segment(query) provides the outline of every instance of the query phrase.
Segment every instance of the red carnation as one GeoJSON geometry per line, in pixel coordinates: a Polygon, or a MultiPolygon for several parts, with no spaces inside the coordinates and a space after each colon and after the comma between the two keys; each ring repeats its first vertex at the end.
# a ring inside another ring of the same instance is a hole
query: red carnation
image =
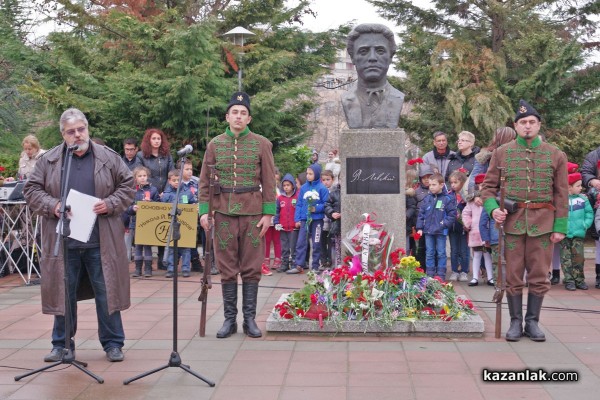
{"type": "Polygon", "coordinates": [[[457,171],[467,174],[468,172],[468,170],[463,167],[462,167],[457,170],[457,171]]]}
{"type": "Polygon", "coordinates": [[[411,166],[415,164],[420,164],[424,162],[422,158],[414,158],[416,159],[412,159],[407,162],[408,165],[411,166]]]}
{"type": "Polygon", "coordinates": [[[417,241],[421,238],[422,234],[421,236],[418,232],[416,232],[412,234],[414,240],[417,241]]]}
{"type": "Polygon", "coordinates": [[[5,170],[6,169],[2,166],[0,166],[0,172],[4,172],[5,170]]]}

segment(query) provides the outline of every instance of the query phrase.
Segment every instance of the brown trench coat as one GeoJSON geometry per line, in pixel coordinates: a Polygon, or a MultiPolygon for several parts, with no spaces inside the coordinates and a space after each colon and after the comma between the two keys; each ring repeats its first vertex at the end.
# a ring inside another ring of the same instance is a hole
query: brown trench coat
{"type": "MultiPolygon", "coordinates": [[[[130,288],[128,263],[124,241],[124,226],[120,218],[121,213],[133,202],[134,192],[132,174],[117,153],[107,147],[90,142],[95,161],[94,180],[96,191],[95,196],[105,201],[108,208],[107,214],[98,216],[100,236],[102,267],[106,286],[109,314],[130,308],[130,288]]],[[[58,220],[54,214],[54,210],[60,199],[61,170],[64,146],[61,144],[48,151],[37,162],[34,170],[24,188],[24,194],[31,211],[42,217],[42,245],[43,253],[40,258],[42,281],[41,287],[42,309],[44,314],[64,315],[64,277],[62,245],[56,258],[53,254],[58,220]]],[[[89,299],[94,297],[89,280],[86,274],[79,286],[77,300],[89,299]]]]}

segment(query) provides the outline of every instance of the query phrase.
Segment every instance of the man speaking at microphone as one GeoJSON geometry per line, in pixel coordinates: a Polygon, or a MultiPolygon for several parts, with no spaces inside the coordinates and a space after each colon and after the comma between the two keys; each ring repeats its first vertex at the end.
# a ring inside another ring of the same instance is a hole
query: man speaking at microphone
{"type": "MultiPolygon", "coordinates": [[[[68,288],[71,317],[70,347],[73,352],[75,345],[74,338],[77,327],[77,300],[95,298],[99,339],[109,361],[114,362],[122,361],[124,357],[122,350],[125,338],[120,312],[130,307],[130,294],[128,264],[123,236],[125,231],[119,215],[134,201],[133,178],[130,171],[117,153],[107,147],[93,143],[89,138],[88,122],[84,114],[78,109],[70,108],[63,113],[59,120],[60,129],[64,142],[50,150],[41,157],[24,189],[25,197],[32,212],[41,216],[43,220],[41,265],[42,281],[41,285],[42,311],[55,316],[52,334],[52,350],[44,359],[47,363],[61,360],[65,343],[65,330],[64,267],[62,245],[56,258],[52,252],[56,240],[59,217],[61,188],[61,171],[68,155],[74,152],[66,191],[75,190],[101,199],[92,207],[97,217],[88,242],[67,238],[68,257],[67,262],[68,288]]],[[[73,212],[77,212],[77,204],[70,204],[73,212]]]]}

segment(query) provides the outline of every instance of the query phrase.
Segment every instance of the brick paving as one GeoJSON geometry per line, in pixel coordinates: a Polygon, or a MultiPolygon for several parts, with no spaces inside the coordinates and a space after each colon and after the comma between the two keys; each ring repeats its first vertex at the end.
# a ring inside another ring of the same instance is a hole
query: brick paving
{"type": "MultiPolygon", "coordinates": [[[[257,321],[265,336],[259,339],[248,339],[241,331],[241,314],[238,322],[240,332],[227,339],[216,339],[215,334],[223,321],[219,277],[214,277],[214,287],[209,293],[207,335],[203,339],[197,335],[200,305],[197,301],[200,276],[196,272],[190,279],[179,279],[178,350],[185,364],[216,383],[214,389],[179,368],[169,368],[125,386],[123,380],[167,363],[172,349],[172,283],[161,276],[131,280],[132,307],[122,314],[127,337],[125,349],[126,359],[121,363],[108,363],[97,339],[96,315],[92,301],[79,303],[79,323],[77,337],[77,358],[88,363],[90,370],[104,378],[105,384],[99,384],[72,366],[63,366],[14,382],[14,376],[44,365],[42,358],[50,350],[51,316],[41,314],[39,286],[24,286],[18,274],[0,279],[0,399],[186,399],[301,400],[408,399],[569,399],[596,399],[600,380],[600,290],[594,288],[594,264],[588,259],[585,270],[590,291],[567,292],[562,285],[553,286],[545,301],[541,320],[548,340],[544,343],[535,343],[526,338],[515,344],[494,337],[495,306],[491,304],[492,288],[487,286],[468,287],[466,282],[457,283],[457,290],[475,300],[487,328],[483,338],[436,338],[353,336],[306,336],[263,332],[269,311],[281,294],[301,286],[302,276],[275,273],[261,281],[257,321]],[[549,371],[572,370],[579,372],[579,383],[487,383],[482,380],[482,368],[498,370],[543,369],[549,371]],[[597,313],[565,311],[561,308],[592,310],[597,313]]],[[[503,332],[507,329],[508,312],[504,304],[503,332]]]]}

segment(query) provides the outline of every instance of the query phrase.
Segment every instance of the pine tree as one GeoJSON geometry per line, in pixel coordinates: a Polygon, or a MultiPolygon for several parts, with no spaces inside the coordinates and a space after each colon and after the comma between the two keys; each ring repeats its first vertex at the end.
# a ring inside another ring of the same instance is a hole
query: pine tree
{"type": "Polygon", "coordinates": [[[430,138],[430,132],[441,129],[453,134],[465,129],[476,133],[478,145],[485,145],[495,128],[510,123],[518,100],[524,98],[534,104],[543,117],[545,127],[553,140],[560,142],[561,131],[590,131],[590,126],[600,127],[598,118],[581,118],[599,111],[600,76],[598,66],[590,60],[591,49],[599,50],[600,44],[593,40],[596,29],[595,20],[600,12],[600,2],[591,0],[578,2],[525,0],[497,1],[433,0],[431,9],[421,8],[410,1],[394,0],[389,1],[367,0],[378,7],[381,14],[405,29],[400,34],[402,43],[399,47],[397,68],[407,73],[407,79],[398,83],[415,105],[413,117],[404,122],[406,128],[418,137],[430,138]]]}

